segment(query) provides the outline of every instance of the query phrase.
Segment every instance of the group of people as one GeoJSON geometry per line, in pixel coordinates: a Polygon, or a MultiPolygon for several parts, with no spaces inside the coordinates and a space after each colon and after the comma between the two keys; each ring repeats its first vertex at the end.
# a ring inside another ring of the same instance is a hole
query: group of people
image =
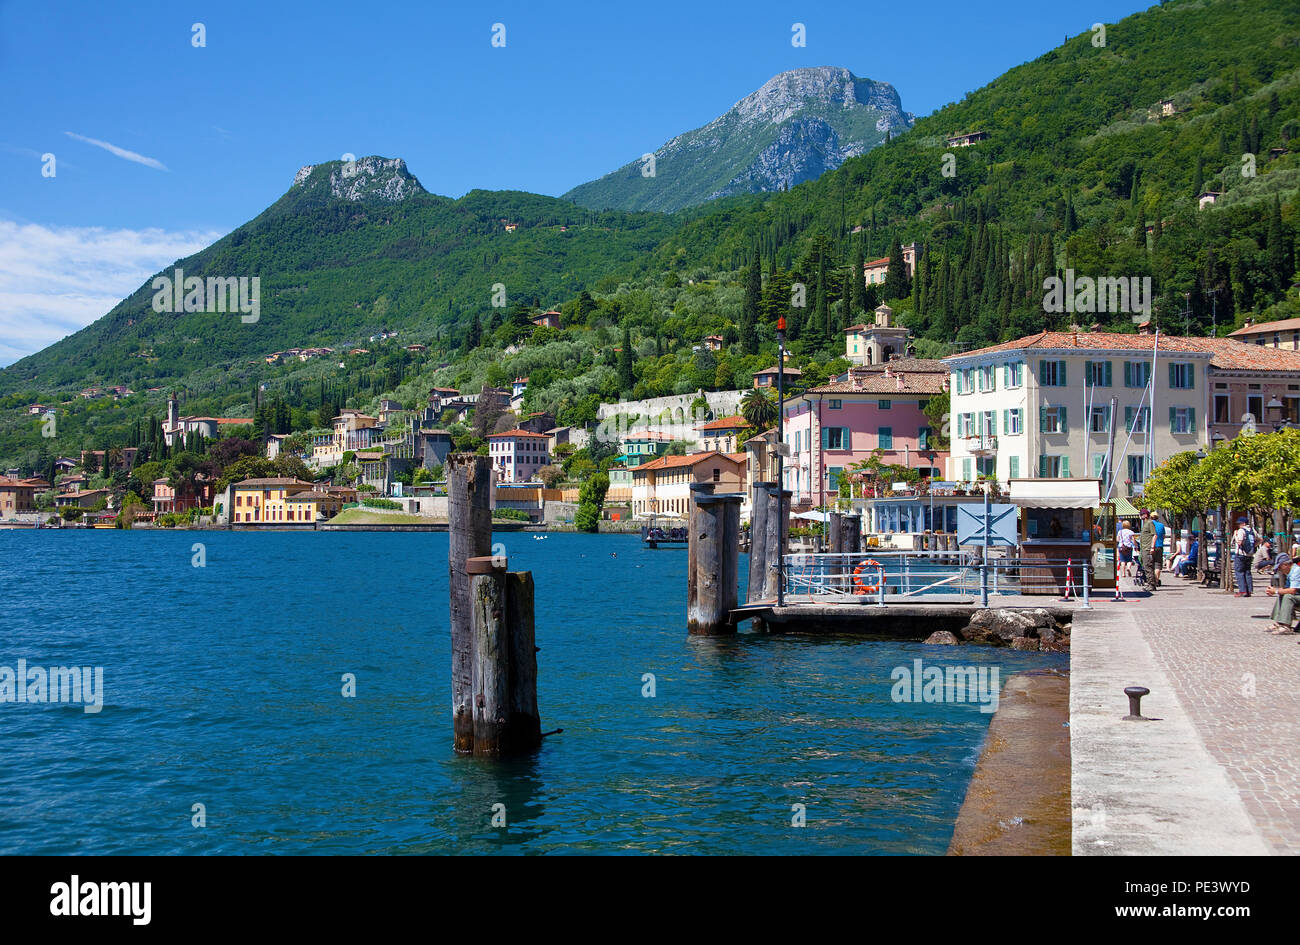
{"type": "Polygon", "coordinates": [[[1164,563],[1164,553],[1166,530],[1158,515],[1146,509],[1140,509],[1140,529],[1134,532],[1128,519],[1121,521],[1117,533],[1117,547],[1118,553],[1117,580],[1121,577],[1138,578],[1139,566],[1147,587],[1153,590],[1159,586],[1164,563]]]}

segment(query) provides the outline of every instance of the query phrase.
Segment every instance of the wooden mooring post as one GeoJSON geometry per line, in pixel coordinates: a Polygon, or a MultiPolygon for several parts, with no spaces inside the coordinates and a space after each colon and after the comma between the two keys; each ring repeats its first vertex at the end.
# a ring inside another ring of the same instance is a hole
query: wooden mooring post
{"type": "Polygon", "coordinates": [[[782,496],[782,491],[775,483],[765,489],[767,505],[765,528],[764,566],[765,568],[762,600],[776,600],[781,579],[781,561],[788,548],[790,498],[793,494],[791,490],[783,490],[784,503],[779,501],[782,496]]]}
{"type": "Polygon", "coordinates": [[[474,640],[471,622],[470,584],[465,565],[469,559],[491,555],[491,467],[489,457],[458,453],[449,455],[446,465],[448,485],[450,630],[452,654],[452,700],[454,747],[457,752],[473,752],[474,740],[474,719],[472,709],[474,686],[474,640]]]}
{"type": "Polygon", "coordinates": [[[534,585],[530,572],[508,573],[505,557],[471,557],[466,563],[469,585],[474,650],[473,665],[473,755],[491,756],[517,754],[535,749],[542,741],[536,691],[537,674],[534,617],[534,585]]]}
{"type": "Polygon", "coordinates": [[[738,596],[739,534],[739,516],[742,494],[714,494],[712,483],[695,483],[690,486],[692,500],[690,509],[688,575],[688,632],[693,635],[719,635],[735,632],[735,625],[730,622],[730,611],[736,608],[738,596]]]}
{"type": "Polygon", "coordinates": [[[862,521],[860,516],[856,514],[845,514],[842,519],[841,528],[841,552],[849,554],[858,554],[861,550],[861,529],[862,521]]]}
{"type": "Polygon", "coordinates": [[[491,501],[492,473],[489,457],[456,453],[448,457],[449,589],[452,646],[453,744],[457,752],[491,756],[514,754],[535,749],[542,739],[536,689],[537,674],[534,613],[534,583],[530,572],[508,573],[506,557],[491,555],[491,501]]]}
{"type": "Polygon", "coordinates": [[[752,484],[751,495],[750,544],[746,601],[750,603],[765,599],[763,595],[766,571],[766,532],[768,513],[768,490],[775,486],[775,482],[759,481],[752,484]]]}

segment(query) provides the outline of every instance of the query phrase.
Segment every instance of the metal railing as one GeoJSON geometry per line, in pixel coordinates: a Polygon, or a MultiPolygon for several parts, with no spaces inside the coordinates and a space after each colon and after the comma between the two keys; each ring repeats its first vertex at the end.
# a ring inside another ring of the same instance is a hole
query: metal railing
{"type": "Polygon", "coordinates": [[[967,550],[905,551],[873,548],[859,553],[800,553],[783,556],[785,599],[791,603],[854,603],[882,605],[917,601],[936,595],[975,596],[986,602],[989,595],[1034,595],[1063,597],[1067,592],[1089,607],[1092,579],[1088,560],[1025,558],[1013,555],[991,558],[983,564],[976,552],[967,550]]]}

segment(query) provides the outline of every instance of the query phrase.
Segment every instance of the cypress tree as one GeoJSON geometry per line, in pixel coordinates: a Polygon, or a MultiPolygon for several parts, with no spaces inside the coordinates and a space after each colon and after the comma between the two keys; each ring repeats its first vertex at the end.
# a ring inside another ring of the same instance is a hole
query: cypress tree
{"type": "Polygon", "coordinates": [[[901,244],[896,236],[891,243],[890,258],[884,285],[884,296],[886,301],[899,299],[909,294],[908,279],[901,244]]]}
{"type": "Polygon", "coordinates": [[[865,268],[862,239],[854,240],[854,247],[852,257],[851,270],[853,277],[852,285],[853,307],[855,311],[863,313],[868,311],[866,301],[865,268]]]}
{"type": "Polygon", "coordinates": [[[1288,249],[1280,211],[1280,199],[1275,195],[1270,208],[1266,240],[1270,280],[1273,291],[1280,294],[1286,289],[1291,274],[1289,270],[1291,255],[1288,249]]]}
{"type": "Polygon", "coordinates": [[[756,353],[757,346],[756,325],[759,315],[762,293],[761,265],[759,251],[756,245],[753,251],[751,261],[746,273],[740,321],[740,340],[742,352],[747,355],[756,353]]]}
{"type": "Polygon", "coordinates": [[[630,329],[626,324],[623,329],[622,345],[618,360],[618,372],[621,389],[625,391],[632,389],[635,385],[632,356],[630,329]]]}

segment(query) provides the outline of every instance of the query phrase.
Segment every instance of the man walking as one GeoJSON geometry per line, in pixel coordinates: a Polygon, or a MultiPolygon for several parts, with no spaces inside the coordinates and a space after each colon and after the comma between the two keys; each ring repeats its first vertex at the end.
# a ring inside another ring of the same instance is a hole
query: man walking
{"type": "Polygon", "coordinates": [[[1155,534],[1155,541],[1152,555],[1153,563],[1153,580],[1156,587],[1160,586],[1165,554],[1166,527],[1160,520],[1158,512],[1152,512],[1151,517],[1155,534]]]}
{"type": "Polygon", "coordinates": [[[1158,552],[1156,547],[1157,533],[1150,512],[1144,508],[1140,510],[1141,523],[1138,538],[1138,547],[1141,558],[1141,564],[1147,584],[1152,591],[1156,585],[1155,556],[1158,552]]]}
{"type": "Polygon", "coordinates": [[[1278,555],[1275,564],[1275,572],[1282,577],[1282,586],[1276,588],[1269,586],[1266,590],[1266,594],[1277,598],[1272,611],[1272,623],[1268,629],[1274,635],[1282,635],[1294,633],[1292,626],[1297,596],[1300,591],[1300,567],[1296,566],[1288,554],[1283,553],[1278,555]]]}
{"type": "Polygon", "coordinates": [[[1253,589],[1252,563],[1256,545],[1256,536],[1246,516],[1237,519],[1238,529],[1232,534],[1231,547],[1233,559],[1233,566],[1238,588],[1234,595],[1236,597],[1251,597],[1253,589]]]}

